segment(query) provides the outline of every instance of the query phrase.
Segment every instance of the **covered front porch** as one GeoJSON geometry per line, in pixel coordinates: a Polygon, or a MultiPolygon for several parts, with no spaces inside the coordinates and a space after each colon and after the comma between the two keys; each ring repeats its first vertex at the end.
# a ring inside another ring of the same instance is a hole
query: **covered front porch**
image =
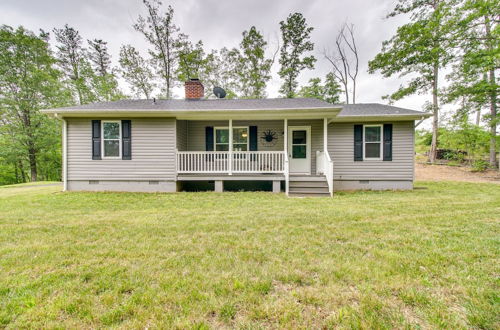
{"type": "Polygon", "coordinates": [[[176,169],[178,181],[216,181],[215,190],[221,192],[223,181],[273,181],[273,191],[279,191],[283,181],[286,194],[289,190],[290,176],[314,177],[323,176],[329,184],[329,191],[333,181],[333,164],[327,150],[328,118],[319,119],[246,120],[238,119],[216,120],[177,120],[177,136],[176,169]]]}

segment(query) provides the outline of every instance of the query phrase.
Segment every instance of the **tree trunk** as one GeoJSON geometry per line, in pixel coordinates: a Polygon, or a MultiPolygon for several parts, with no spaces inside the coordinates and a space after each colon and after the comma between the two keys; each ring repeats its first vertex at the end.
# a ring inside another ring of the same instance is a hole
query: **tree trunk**
{"type": "Polygon", "coordinates": [[[18,160],[18,162],[17,166],[19,169],[19,170],[21,177],[22,183],[25,183],[26,182],[26,178],[23,165],[21,160],[18,160]]]}
{"type": "MultiPolygon", "coordinates": [[[[490,119],[489,117],[490,125],[490,152],[489,163],[491,167],[495,168],[497,167],[496,152],[496,146],[497,108],[497,98],[495,86],[496,86],[495,71],[493,67],[489,72],[490,97],[490,119]]],[[[492,43],[491,28],[490,18],[487,15],[485,18],[485,29],[487,40],[487,46],[490,51],[493,47],[492,43]]]]}
{"type": "Polygon", "coordinates": [[[356,103],[355,98],[356,100],[356,82],[353,78],[353,91],[352,100],[352,104],[355,104],[356,103]]]}
{"type": "Polygon", "coordinates": [[[480,125],[481,113],[481,108],[479,107],[476,113],[476,125],[478,126],[480,125]]]}
{"type": "Polygon", "coordinates": [[[30,143],[29,152],[29,162],[30,166],[31,180],[32,182],[36,182],[37,180],[37,171],[36,156],[36,152],[33,146],[30,145],[33,143],[30,143]]]}
{"type": "Polygon", "coordinates": [[[349,104],[349,98],[348,85],[344,83],[344,88],[346,99],[346,104],[349,104]]]}
{"type": "Polygon", "coordinates": [[[429,160],[431,163],[435,163],[437,154],[438,142],[439,115],[438,92],[438,72],[439,68],[436,62],[433,69],[434,73],[433,84],[432,88],[433,100],[433,118],[432,137],[431,148],[429,154],[429,160]]]}
{"type": "MultiPolygon", "coordinates": [[[[496,150],[496,133],[497,123],[496,125],[497,119],[497,99],[495,91],[493,87],[490,93],[490,153],[489,162],[491,167],[495,168],[497,167],[496,150]]],[[[490,86],[495,86],[495,74],[494,70],[490,70],[489,74],[490,82],[490,86]]]]}

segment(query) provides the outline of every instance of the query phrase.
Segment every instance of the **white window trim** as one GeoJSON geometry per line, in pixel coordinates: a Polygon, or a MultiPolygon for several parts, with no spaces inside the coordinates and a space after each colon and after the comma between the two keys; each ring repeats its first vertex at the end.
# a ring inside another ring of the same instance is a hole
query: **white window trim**
{"type": "Polygon", "coordinates": [[[383,158],[383,125],[381,124],[378,124],[374,125],[363,125],[363,160],[368,160],[366,161],[375,160],[382,160],[383,158]],[[376,142],[374,142],[366,141],[366,127],[380,127],[380,141],[378,142],[380,144],[380,153],[379,157],[366,157],[366,143],[378,143],[376,142]]]}
{"type": "Polygon", "coordinates": [[[122,157],[122,127],[121,120],[104,120],[106,121],[101,121],[101,137],[102,137],[101,141],[102,159],[121,159],[122,157]],[[104,136],[104,124],[107,123],[118,123],[119,125],[119,139],[105,139],[104,136]],[[119,140],[119,155],[117,156],[105,156],[104,141],[106,140],[119,140]]]}
{"type": "MultiPolygon", "coordinates": [[[[222,126],[218,126],[220,127],[214,127],[214,137],[213,135],[214,143],[214,151],[216,151],[217,144],[222,145],[226,145],[222,143],[217,143],[216,140],[217,133],[215,132],[218,130],[225,130],[223,129],[229,130],[229,128],[228,126],[224,127],[222,126]]],[[[247,130],[247,151],[249,151],[249,139],[250,137],[249,126],[233,126],[232,128],[234,132],[234,129],[246,128],[247,130]]],[[[234,150],[234,144],[231,140],[228,144],[229,147],[229,143],[233,146],[233,152],[234,150]]],[[[237,143],[240,144],[244,144],[242,143],[237,143]]]]}

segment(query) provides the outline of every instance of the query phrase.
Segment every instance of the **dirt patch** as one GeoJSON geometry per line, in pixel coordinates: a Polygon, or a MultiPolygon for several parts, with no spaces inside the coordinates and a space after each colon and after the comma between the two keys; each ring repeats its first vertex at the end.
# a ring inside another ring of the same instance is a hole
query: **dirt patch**
{"type": "Polygon", "coordinates": [[[432,165],[417,163],[416,162],[415,167],[416,180],[431,181],[451,181],[474,182],[495,183],[500,184],[500,171],[488,170],[484,172],[472,172],[470,168],[444,165],[432,165]]]}

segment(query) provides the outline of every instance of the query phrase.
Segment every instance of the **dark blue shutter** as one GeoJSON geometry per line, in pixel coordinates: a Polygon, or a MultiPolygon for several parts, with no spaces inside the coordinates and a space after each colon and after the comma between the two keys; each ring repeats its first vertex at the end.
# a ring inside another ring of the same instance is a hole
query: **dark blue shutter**
{"type": "Polygon", "coordinates": [[[101,121],[99,120],[92,120],[92,159],[95,160],[100,160],[101,158],[101,121]]]}
{"type": "Polygon", "coordinates": [[[131,154],[131,120],[122,120],[122,159],[125,160],[130,160],[132,159],[131,154]]]}
{"type": "Polygon", "coordinates": [[[391,124],[384,124],[383,127],[383,161],[392,161],[392,141],[393,125],[391,124]]]}
{"type": "Polygon", "coordinates": [[[214,151],[214,128],[209,126],[207,127],[205,127],[205,133],[206,147],[206,151],[214,151]]]}
{"type": "Polygon", "coordinates": [[[258,138],[257,134],[258,134],[257,126],[250,126],[249,129],[249,151],[257,151],[258,149],[258,138]]]}
{"type": "Polygon", "coordinates": [[[363,125],[354,125],[354,161],[362,161],[363,159],[363,125]]]}

